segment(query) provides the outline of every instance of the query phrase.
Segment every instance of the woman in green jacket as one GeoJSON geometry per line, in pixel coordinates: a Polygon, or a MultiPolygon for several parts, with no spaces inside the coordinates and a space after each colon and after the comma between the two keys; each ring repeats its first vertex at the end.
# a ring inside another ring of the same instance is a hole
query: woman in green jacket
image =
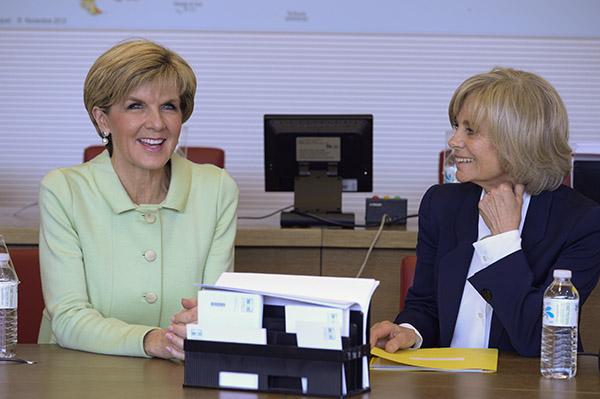
{"type": "MultiPolygon", "coordinates": [[[[94,126],[106,146],[106,150],[90,162],[73,167],[54,170],[42,180],[40,192],[40,259],[45,305],[39,339],[40,343],[56,342],[63,347],[106,354],[183,359],[181,339],[168,330],[173,315],[182,310],[182,298],[195,296],[197,289],[193,283],[214,283],[222,272],[232,270],[238,194],[236,183],[224,170],[211,165],[194,164],[175,153],[182,125],[192,114],[197,80],[190,66],[177,54],[155,43],[145,40],[133,40],[118,44],[99,57],[88,73],[84,87],[84,103],[94,126]]],[[[189,299],[183,303],[188,308],[195,304],[189,299]]]]}

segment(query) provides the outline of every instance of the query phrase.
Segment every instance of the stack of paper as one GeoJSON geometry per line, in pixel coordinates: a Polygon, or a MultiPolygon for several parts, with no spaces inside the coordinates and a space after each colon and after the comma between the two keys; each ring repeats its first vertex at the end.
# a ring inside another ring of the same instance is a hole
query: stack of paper
{"type": "Polygon", "coordinates": [[[498,360],[498,349],[462,348],[444,348],[410,349],[402,350],[395,353],[389,353],[379,348],[373,348],[370,353],[374,356],[371,360],[371,369],[376,370],[388,370],[411,371],[417,370],[426,371],[467,372],[496,372],[498,360]]]}
{"type": "Polygon", "coordinates": [[[199,285],[204,288],[235,291],[259,294],[265,296],[265,303],[285,305],[296,302],[302,302],[344,309],[349,309],[362,311],[364,315],[363,332],[363,338],[366,342],[367,315],[372,295],[380,282],[372,279],[292,275],[266,274],[256,273],[234,273],[224,272],[214,285],[199,285]]]}

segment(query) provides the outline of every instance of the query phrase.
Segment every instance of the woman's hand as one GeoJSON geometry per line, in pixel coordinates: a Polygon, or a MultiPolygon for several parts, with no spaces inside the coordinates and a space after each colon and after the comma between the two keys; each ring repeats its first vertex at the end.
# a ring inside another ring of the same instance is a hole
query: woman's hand
{"type": "Polygon", "coordinates": [[[145,335],[143,340],[144,350],[147,355],[160,358],[169,359],[173,357],[172,353],[168,349],[170,343],[168,339],[166,338],[167,332],[165,329],[161,329],[157,328],[150,331],[145,335]]]}
{"type": "Polygon", "coordinates": [[[168,339],[169,345],[167,349],[175,359],[184,360],[185,356],[183,348],[183,342],[186,337],[187,333],[186,325],[190,323],[197,323],[197,299],[183,298],[181,302],[184,309],[173,316],[171,320],[171,324],[168,328],[168,332],[165,337],[168,339]]]}
{"type": "Polygon", "coordinates": [[[378,347],[383,349],[388,352],[393,353],[401,349],[411,348],[416,342],[417,338],[415,331],[409,328],[402,327],[389,321],[382,321],[373,325],[370,330],[370,343],[371,347],[378,347]]]}
{"type": "Polygon", "coordinates": [[[499,234],[513,230],[518,230],[521,220],[521,212],[523,201],[524,186],[521,184],[515,184],[514,189],[510,183],[503,183],[497,187],[493,189],[489,192],[485,193],[479,204],[479,209],[481,216],[493,235],[499,234]]]}

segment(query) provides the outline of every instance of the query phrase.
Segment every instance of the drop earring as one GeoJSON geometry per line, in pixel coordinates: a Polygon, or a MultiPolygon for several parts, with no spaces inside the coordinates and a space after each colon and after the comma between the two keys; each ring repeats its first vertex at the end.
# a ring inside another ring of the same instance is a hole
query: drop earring
{"type": "Polygon", "coordinates": [[[109,140],[110,133],[108,132],[103,132],[101,133],[102,137],[102,144],[106,146],[108,144],[109,140]]]}

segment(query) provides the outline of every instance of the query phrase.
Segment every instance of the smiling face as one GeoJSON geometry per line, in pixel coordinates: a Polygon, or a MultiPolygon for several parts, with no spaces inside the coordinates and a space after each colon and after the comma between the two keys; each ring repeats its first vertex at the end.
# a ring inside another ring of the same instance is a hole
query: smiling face
{"type": "Polygon", "coordinates": [[[182,123],[179,90],[174,82],[149,82],[134,89],[122,100],[112,105],[106,112],[96,106],[93,111],[94,116],[101,130],[111,133],[113,145],[112,162],[116,170],[133,175],[141,171],[153,171],[160,170],[166,165],[177,145],[182,123]]]}
{"type": "Polygon", "coordinates": [[[453,149],[457,168],[456,177],[461,182],[472,182],[484,188],[486,192],[497,186],[501,183],[510,181],[508,174],[503,170],[496,150],[491,141],[489,129],[486,123],[483,123],[475,130],[473,119],[471,112],[471,103],[468,98],[461,108],[456,118],[453,134],[448,142],[449,146],[453,149]]]}

